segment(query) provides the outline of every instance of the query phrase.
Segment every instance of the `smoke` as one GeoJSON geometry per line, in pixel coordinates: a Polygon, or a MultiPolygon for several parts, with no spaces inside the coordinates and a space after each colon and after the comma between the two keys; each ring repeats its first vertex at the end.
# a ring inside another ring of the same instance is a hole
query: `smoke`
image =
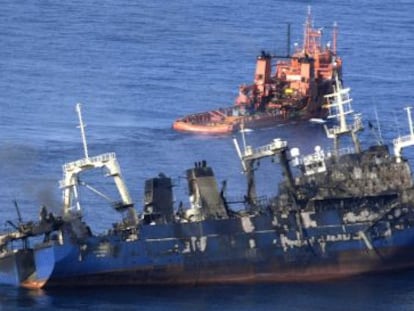
{"type": "Polygon", "coordinates": [[[61,204],[58,198],[58,195],[56,189],[58,188],[57,186],[57,182],[47,181],[45,181],[40,184],[37,184],[37,185],[33,190],[38,202],[39,206],[46,206],[50,212],[52,212],[55,214],[59,214],[60,210],[61,204]]]}
{"type": "Polygon", "coordinates": [[[37,154],[36,150],[28,146],[20,145],[6,144],[0,145],[0,173],[18,174],[18,175],[22,174],[26,171],[32,167],[37,158],[37,154]]]}
{"type": "Polygon", "coordinates": [[[9,203],[15,199],[21,201],[25,196],[24,185],[33,173],[34,165],[37,161],[38,156],[36,150],[28,146],[6,143],[0,144],[0,181],[1,197],[2,203],[9,203]]]}
{"type": "Polygon", "coordinates": [[[50,176],[57,177],[51,170],[57,167],[51,168],[48,160],[43,160],[39,151],[31,146],[7,143],[0,146],[0,177],[0,186],[3,203],[10,202],[15,199],[19,202],[24,203],[23,209],[26,209],[26,202],[28,209],[33,211],[44,205],[52,212],[57,212],[61,206],[58,197],[58,186],[57,181],[50,178],[50,176]]]}

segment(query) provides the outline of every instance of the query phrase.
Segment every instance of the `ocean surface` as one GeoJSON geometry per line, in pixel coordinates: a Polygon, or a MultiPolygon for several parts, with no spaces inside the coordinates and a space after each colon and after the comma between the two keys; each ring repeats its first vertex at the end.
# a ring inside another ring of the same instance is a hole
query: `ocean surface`
{"type": "MultiPolygon", "coordinates": [[[[62,175],[61,164],[84,157],[75,106],[81,102],[90,156],[115,151],[136,206],[141,210],[144,181],[162,172],[176,179],[176,201],[188,202],[183,173],[197,161],[205,160],[214,168],[218,181],[227,180],[229,198],[240,196],[245,190],[245,182],[231,137],[204,137],[177,133],[170,130],[173,120],[184,114],[232,105],[240,84],[253,82],[255,59],[262,49],[277,54],[286,53],[286,23],[292,23],[292,41],[301,43],[307,7],[311,4],[315,25],[324,29],[327,44],[335,20],[339,26],[338,51],[344,61],[343,79],[346,86],[351,87],[354,109],[363,113],[364,120],[380,126],[382,138],[388,143],[394,138],[409,133],[404,108],[414,104],[414,4],[413,0],[379,1],[357,0],[338,1],[222,0],[129,1],[125,0],[11,1],[0,0],[0,225],[17,217],[12,200],[17,200],[24,220],[37,219],[41,204],[56,210],[60,207],[61,194],[57,183],[62,175]]],[[[0,286],[0,310],[330,310],[414,310],[414,272],[400,272],[318,284],[287,284],[244,286],[219,286],[187,288],[106,288],[30,291],[0,286]]],[[[303,123],[249,132],[246,138],[250,145],[259,146],[277,137],[288,140],[291,147],[299,147],[302,153],[311,152],[316,144],[328,149],[331,143],[326,139],[321,125],[303,123]]],[[[105,201],[85,191],[81,193],[85,202],[84,213],[94,232],[102,232],[120,218],[105,201]]],[[[273,162],[263,160],[258,174],[258,193],[265,195],[275,193],[281,171],[273,162]]],[[[98,174],[84,177],[86,181],[100,190],[106,190],[106,180],[98,174]]],[[[364,146],[375,143],[376,136],[367,128],[362,135],[364,146]]],[[[414,152],[406,149],[405,156],[414,159],[414,152]]]]}

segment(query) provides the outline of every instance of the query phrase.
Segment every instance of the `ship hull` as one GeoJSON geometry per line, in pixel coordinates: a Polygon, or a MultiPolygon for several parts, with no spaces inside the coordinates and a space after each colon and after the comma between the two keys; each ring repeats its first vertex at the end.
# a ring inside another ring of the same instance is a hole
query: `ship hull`
{"type": "MultiPolygon", "coordinates": [[[[233,219],[198,223],[167,225],[156,228],[152,226],[144,227],[139,239],[134,241],[119,241],[117,237],[91,238],[83,244],[77,245],[66,244],[53,246],[55,261],[54,270],[46,284],[47,287],[60,286],[131,285],[173,285],[222,284],[245,283],[317,281],[342,278],[361,274],[400,270],[414,267],[414,229],[408,229],[397,232],[389,238],[373,240],[371,244],[366,244],[363,240],[349,239],[327,242],[315,242],[328,230],[332,236],[343,234],[343,226],[319,228],[309,232],[313,238],[309,237],[308,242],[297,245],[288,239],[298,235],[296,231],[281,235],[272,227],[270,218],[259,217],[258,219],[233,219]],[[177,235],[170,235],[173,231],[177,235]]],[[[353,228],[355,236],[362,228],[353,228]]]]}
{"type": "MultiPolygon", "coordinates": [[[[47,283],[46,287],[101,286],[128,285],[150,285],[154,286],[185,285],[243,284],[275,283],[290,282],[316,282],[341,279],[358,275],[375,274],[410,269],[414,268],[414,260],[406,260],[388,259],[386,264],[372,257],[377,256],[372,252],[364,253],[357,251],[348,253],[352,256],[360,259],[356,261],[339,264],[335,262],[320,264],[307,263],[306,267],[299,268],[296,266],[282,265],[278,262],[273,265],[266,264],[267,268],[259,272],[261,265],[251,264],[241,264],[225,270],[220,266],[200,266],[200,268],[209,269],[209,273],[203,273],[198,270],[184,272],[182,266],[168,266],[164,268],[133,268],[122,271],[109,271],[100,273],[52,279],[47,283]]],[[[413,257],[414,251],[395,248],[387,250],[393,258],[395,254],[413,257]]]]}
{"type": "Polygon", "coordinates": [[[313,118],[322,118],[326,116],[326,112],[321,112],[316,114],[302,113],[299,112],[296,114],[288,116],[278,111],[272,111],[274,112],[260,113],[250,115],[234,117],[225,117],[221,120],[209,121],[209,112],[199,114],[192,117],[188,117],[176,120],[172,126],[175,131],[186,132],[197,134],[230,134],[241,129],[241,127],[252,129],[256,129],[270,127],[277,125],[282,125],[294,122],[306,120],[313,118]]]}
{"type": "Polygon", "coordinates": [[[53,270],[54,259],[53,256],[53,249],[49,247],[33,249],[29,248],[25,248],[9,252],[0,257],[0,283],[3,284],[31,289],[42,288],[48,280],[53,270]]]}
{"type": "Polygon", "coordinates": [[[202,134],[228,134],[233,132],[235,127],[236,123],[204,123],[197,124],[180,119],[173,123],[173,129],[177,131],[184,132],[189,132],[197,134],[197,133],[202,134]]]}
{"type": "Polygon", "coordinates": [[[19,286],[32,275],[35,271],[35,265],[33,251],[29,249],[22,249],[14,251],[10,251],[4,254],[0,258],[0,283],[15,286],[19,286]]]}

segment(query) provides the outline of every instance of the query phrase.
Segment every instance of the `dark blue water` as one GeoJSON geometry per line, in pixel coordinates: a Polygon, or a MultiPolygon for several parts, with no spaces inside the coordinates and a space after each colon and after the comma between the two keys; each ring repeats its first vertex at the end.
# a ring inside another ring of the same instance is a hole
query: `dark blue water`
{"type": "Polygon", "coordinates": [[[32,292],[6,289],[0,300],[4,310],[40,310],[44,309],[65,310],[148,310],[154,311],[173,310],[236,310],[240,311],[261,310],[310,310],[333,311],[366,310],[386,311],[393,310],[412,310],[414,305],[413,297],[414,293],[413,273],[359,278],[332,283],[314,284],[292,284],[241,286],[190,287],[178,288],[133,288],[129,287],[112,289],[104,288],[61,290],[32,292]]]}
{"type": "MultiPolygon", "coordinates": [[[[174,133],[170,128],[172,121],[181,115],[232,104],[239,84],[252,82],[256,56],[262,48],[275,53],[285,53],[286,22],[292,22],[292,40],[300,42],[307,5],[312,4],[315,24],[322,26],[328,35],[333,22],[339,23],[339,51],[344,60],[344,81],[352,90],[355,109],[364,113],[365,119],[375,121],[375,109],[380,117],[382,133],[387,141],[408,131],[403,107],[414,104],[414,3],[410,0],[384,1],[353,0],[345,1],[246,1],[213,0],[207,1],[93,1],[0,1],[0,194],[1,222],[16,218],[12,200],[17,199],[25,219],[36,217],[41,203],[59,209],[60,195],[57,182],[61,177],[61,164],[83,157],[74,104],[81,101],[86,122],[90,155],[111,151],[116,151],[132,196],[139,209],[142,201],[144,180],[163,172],[177,179],[197,160],[206,159],[215,169],[218,180],[228,180],[228,196],[238,196],[246,187],[230,137],[207,138],[174,133]]],[[[130,288],[46,291],[31,292],[0,286],[0,310],[18,309],[167,310],[412,310],[414,306],[414,274],[398,273],[323,284],[294,284],[226,287],[141,289],[130,288]]],[[[247,135],[248,142],[258,146],[275,137],[287,138],[291,146],[299,146],[303,152],[311,151],[315,144],[329,146],[322,129],[317,125],[302,124],[256,131],[247,135]]],[[[105,229],[119,217],[96,197],[84,195],[91,204],[84,211],[96,232],[105,229]]],[[[280,170],[273,164],[263,162],[258,184],[261,194],[274,193],[280,170]]],[[[185,183],[178,183],[177,200],[186,200],[185,183]]],[[[374,137],[367,129],[363,135],[364,143],[374,143],[374,137]]],[[[98,180],[98,188],[106,186],[98,180]]],[[[407,150],[406,154],[409,158],[413,153],[407,150]]]]}

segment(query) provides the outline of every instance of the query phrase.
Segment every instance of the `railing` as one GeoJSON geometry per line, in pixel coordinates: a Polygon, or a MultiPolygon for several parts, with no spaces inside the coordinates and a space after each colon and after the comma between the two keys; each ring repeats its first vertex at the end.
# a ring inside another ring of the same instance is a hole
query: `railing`
{"type": "Polygon", "coordinates": [[[355,149],[353,147],[349,146],[347,147],[341,148],[339,149],[335,152],[330,149],[326,150],[321,150],[311,154],[305,155],[298,157],[299,161],[298,164],[302,164],[306,166],[311,164],[320,162],[333,157],[334,156],[340,156],[348,154],[352,154],[355,153],[355,149]]]}
{"type": "Polygon", "coordinates": [[[393,140],[394,145],[403,143],[408,142],[413,140],[414,142],[414,137],[411,135],[407,135],[405,136],[401,136],[393,140]]]}
{"type": "MultiPolygon", "coordinates": [[[[226,196],[226,200],[227,204],[233,205],[234,204],[240,204],[244,205],[245,208],[248,207],[249,203],[246,199],[248,198],[244,197],[238,197],[226,196]]],[[[263,196],[259,196],[252,198],[252,201],[255,202],[255,206],[259,207],[264,208],[270,205],[271,198],[269,200],[268,196],[264,195],[263,196]]]]}
{"type": "Polygon", "coordinates": [[[257,157],[266,156],[274,154],[274,152],[280,149],[288,147],[287,146],[287,142],[279,139],[275,139],[272,143],[256,148],[257,149],[247,151],[245,155],[248,156],[252,156],[257,157]]]}
{"type": "Polygon", "coordinates": [[[113,153],[107,153],[92,157],[86,158],[81,159],[76,161],[70,162],[63,165],[63,170],[66,171],[71,170],[74,168],[87,166],[94,163],[102,163],[107,162],[110,160],[116,159],[116,154],[112,152],[113,153]]]}

